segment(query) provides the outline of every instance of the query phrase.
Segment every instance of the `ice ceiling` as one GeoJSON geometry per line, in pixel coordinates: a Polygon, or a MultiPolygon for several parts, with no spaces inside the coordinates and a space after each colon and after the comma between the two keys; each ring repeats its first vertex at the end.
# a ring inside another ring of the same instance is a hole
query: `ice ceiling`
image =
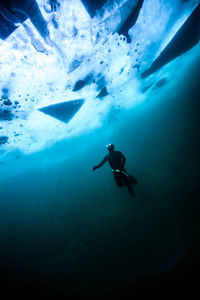
{"type": "Polygon", "coordinates": [[[126,109],[146,100],[153,89],[163,87],[173,76],[172,68],[167,63],[196,45],[199,39],[199,30],[193,40],[189,41],[189,45],[182,46],[181,40],[181,33],[184,39],[184,24],[188,23],[192,27],[195,19],[191,19],[192,14],[199,14],[199,1],[167,0],[151,0],[137,1],[129,0],[104,1],[104,5],[92,14],[85,1],[77,0],[41,0],[13,1],[9,2],[14,6],[6,7],[4,0],[0,4],[0,21],[2,26],[3,19],[12,29],[8,36],[3,36],[0,41],[0,153],[1,159],[12,151],[17,149],[25,154],[41,150],[59,140],[85,133],[99,127],[113,107],[126,109]]]}

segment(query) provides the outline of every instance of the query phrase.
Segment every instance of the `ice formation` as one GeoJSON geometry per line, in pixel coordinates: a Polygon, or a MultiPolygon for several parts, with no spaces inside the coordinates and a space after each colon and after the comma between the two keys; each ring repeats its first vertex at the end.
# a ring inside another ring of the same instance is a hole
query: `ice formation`
{"type": "MultiPolygon", "coordinates": [[[[126,36],[120,33],[120,25],[126,18],[127,11],[132,9],[130,2],[136,6],[138,1],[115,1],[111,6],[105,6],[103,15],[98,14],[91,18],[81,0],[66,1],[60,0],[58,5],[52,9],[50,2],[42,0],[36,0],[45,21],[37,24],[37,19],[26,18],[23,22],[19,23],[14,18],[10,21],[17,27],[5,40],[0,40],[0,154],[2,160],[9,153],[16,149],[23,153],[31,153],[45,148],[59,140],[73,136],[83,134],[100,126],[104,121],[108,112],[114,107],[126,109],[146,100],[152,89],[164,87],[173,77],[173,70],[177,67],[173,62],[163,67],[159,71],[144,79],[141,78],[141,73],[148,69],[173,38],[177,32],[192,13],[199,6],[199,1],[188,1],[144,0],[134,24],[128,31],[129,43],[126,36]],[[75,100],[84,98],[84,103],[67,123],[44,113],[43,107],[55,106],[61,103],[75,100]]],[[[195,59],[194,54],[192,57],[188,56],[188,64],[191,59],[195,59]]],[[[183,63],[178,72],[185,68],[183,63]]]]}

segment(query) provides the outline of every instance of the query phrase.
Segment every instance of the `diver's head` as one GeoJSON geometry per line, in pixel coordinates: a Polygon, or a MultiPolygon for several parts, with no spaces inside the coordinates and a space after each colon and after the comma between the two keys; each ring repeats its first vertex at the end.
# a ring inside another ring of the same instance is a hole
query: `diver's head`
{"type": "Polygon", "coordinates": [[[112,144],[108,144],[106,147],[109,152],[115,151],[114,150],[114,145],[112,144]]]}

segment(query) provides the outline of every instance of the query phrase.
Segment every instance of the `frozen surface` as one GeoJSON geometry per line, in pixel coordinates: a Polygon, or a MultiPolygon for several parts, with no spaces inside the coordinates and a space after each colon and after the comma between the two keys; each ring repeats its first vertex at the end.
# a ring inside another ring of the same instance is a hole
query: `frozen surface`
{"type": "Polygon", "coordinates": [[[190,52],[164,67],[158,72],[145,80],[141,80],[140,73],[150,66],[153,61],[168,43],[197,5],[199,1],[170,1],[148,0],[144,2],[135,26],[128,31],[133,41],[129,45],[124,37],[114,33],[120,22],[120,18],[116,18],[116,12],[109,18],[110,32],[108,28],[108,22],[104,21],[107,12],[105,13],[103,21],[98,16],[93,19],[90,18],[80,0],[68,1],[60,1],[62,9],[48,14],[44,8],[44,0],[38,0],[41,11],[48,24],[50,39],[45,42],[28,18],[6,41],[0,41],[0,87],[1,91],[0,136],[8,138],[7,143],[5,139],[0,143],[1,161],[5,162],[14,150],[24,154],[29,154],[44,149],[61,140],[83,135],[103,126],[108,115],[113,110],[128,109],[146,100],[149,96],[148,89],[157,81],[160,88],[167,82],[175,80],[174,75],[176,69],[176,78],[184,72],[188,72],[191,62],[196,59],[198,52],[197,46],[190,56],[190,52]],[[62,122],[48,115],[43,114],[39,108],[76,99],[84,99],[85,103],[68,124],[62,122]],[[97,97],[102,89],[107,90],[104,97],[97,97]],[[184,64],[181,63],[184,58],[184,64]]]}

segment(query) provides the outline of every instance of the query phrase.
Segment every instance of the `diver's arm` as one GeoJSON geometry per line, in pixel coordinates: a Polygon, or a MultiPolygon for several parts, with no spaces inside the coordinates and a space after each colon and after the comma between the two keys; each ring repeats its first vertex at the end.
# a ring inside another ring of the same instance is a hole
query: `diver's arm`
{"type": "Polygon", "coordinates": [[[124,155],[122,153],[121,162],[121,167],[124,168],[124,166],[126,159],[124,155]]]}
{"type": "Polygon", "coordinates": [[[104,165],[107,160],[107,157],[103,157],[105,158],[97,165],[93,167],[93,171],[94,171],[98,168],[99,168],[104,165]]]}

